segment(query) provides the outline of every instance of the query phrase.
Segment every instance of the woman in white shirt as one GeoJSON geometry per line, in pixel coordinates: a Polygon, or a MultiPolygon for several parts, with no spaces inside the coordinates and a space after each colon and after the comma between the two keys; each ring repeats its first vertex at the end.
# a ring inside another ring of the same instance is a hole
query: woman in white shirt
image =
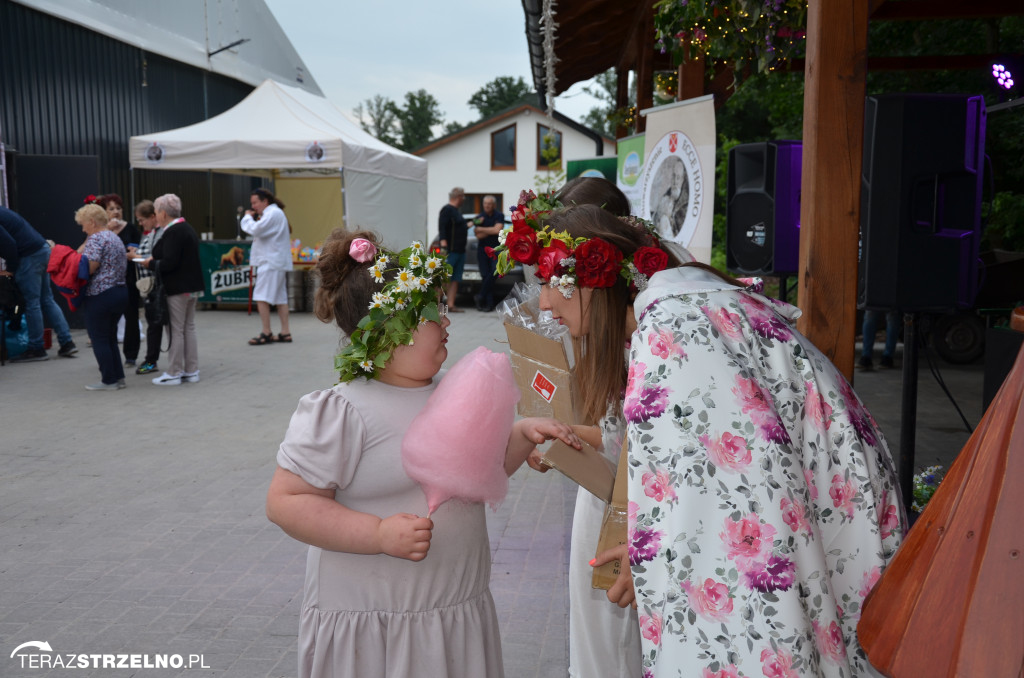
{"type": "Polygon", "coordinates": [[[241,229],[254,237],[250,253],[250,264],[256,268],[252,299],[256,302],[262,325],[260,336],[249,340],[249,345],[262,345],[274,342],[290,343],[292,339],[290,332],[286,279],[286,273],[293,269],[290,236],[291,230],[283,210],[284,204],[269,191],[260,187],[250,194],[251,209],[247,210],[241,221],[241,229]],[[272,333],[270,321],[270,308],[272,304],[276,306],[282,329],[276,337],[272,333]]]}

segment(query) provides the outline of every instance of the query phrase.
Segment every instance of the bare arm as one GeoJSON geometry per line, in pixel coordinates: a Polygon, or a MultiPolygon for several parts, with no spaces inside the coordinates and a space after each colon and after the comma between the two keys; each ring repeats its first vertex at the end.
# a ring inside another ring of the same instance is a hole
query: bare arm
{"type": "Polygon", "coordinates": [[[327,550],[363,554],[385,554],[418,562],[427,556],[433,524],[430,519],[403,513],[384,518],[350,509],[335,501],[335,490],[315,488],[293,472],[277,467],[268,491],[266,509],[268,518],[295,539],[327,550]]]}

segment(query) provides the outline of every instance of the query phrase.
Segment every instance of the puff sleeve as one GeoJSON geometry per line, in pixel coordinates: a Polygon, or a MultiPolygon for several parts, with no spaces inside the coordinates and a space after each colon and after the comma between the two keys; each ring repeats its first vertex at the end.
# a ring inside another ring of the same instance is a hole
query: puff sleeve
{"type": "Polygon", "coordinates": [[[277,462],[280,467],[299,476],[312,486],[322,489],[344,489],[352,481],[364,446],[366,427],[360,414],[348,400],[333,388],[309,393],[299,401],[277,454],[277,462]]]}

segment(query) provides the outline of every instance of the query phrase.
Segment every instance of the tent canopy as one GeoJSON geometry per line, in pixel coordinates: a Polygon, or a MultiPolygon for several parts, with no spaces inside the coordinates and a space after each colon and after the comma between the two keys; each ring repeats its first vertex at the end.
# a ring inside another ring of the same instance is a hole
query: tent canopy
{"type": "MultiPolygon", "coordinates": [[[[269,176],[277,180],[276,192],[281,195],[282,181],[306,177],[344,176],[345,225],[379,231],[390,247],[404,247],[411,240],[426,237],[426,197],[427,161],[394,148],[369,135],[324,97],[267,79],[235,107],[203,122],[181,128],[131,137],[129,148],[132,169],[179,170],[208,170],[269,176]]],[[[304,240],[324,238],[334,224],[327,218],[304,240]]],[[[340,193],[340,184],[333,185],[340,193]]]]}

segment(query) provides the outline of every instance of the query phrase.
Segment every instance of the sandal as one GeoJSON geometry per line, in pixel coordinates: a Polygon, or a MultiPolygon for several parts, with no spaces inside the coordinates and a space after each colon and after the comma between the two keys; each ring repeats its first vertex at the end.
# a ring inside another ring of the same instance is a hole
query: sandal
{"type": "Polygon", "coordinates": [[[292,337],[290,333],[284,334],[279,333],[275,339],[272,340],[281,343],[292,343],[292,337]]]}
{"type": "Polygon", "coordinates": [[[262,333],[257,337],[255,337],[249,340],[248,344],[252,346],[262,345],[269,344],[274,342],[274,338],[273,334],[268,334],[262,333]]]}

